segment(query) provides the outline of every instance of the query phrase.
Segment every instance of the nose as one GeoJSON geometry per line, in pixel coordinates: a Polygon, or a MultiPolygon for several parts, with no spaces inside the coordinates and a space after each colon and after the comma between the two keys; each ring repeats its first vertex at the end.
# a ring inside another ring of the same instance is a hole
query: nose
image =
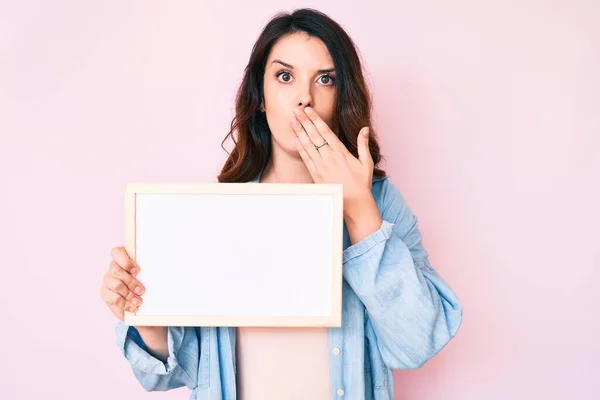
{"type": "Polygon", "coordinates": [[[302,85],[302,86],[299,90],[299,92],[297,96],[297,100],[295,105],[302,107],[311,106],[312,108],[313,104],[312,105],[313,101],[310,85],[305,85],[307,86],[302,85]]]}

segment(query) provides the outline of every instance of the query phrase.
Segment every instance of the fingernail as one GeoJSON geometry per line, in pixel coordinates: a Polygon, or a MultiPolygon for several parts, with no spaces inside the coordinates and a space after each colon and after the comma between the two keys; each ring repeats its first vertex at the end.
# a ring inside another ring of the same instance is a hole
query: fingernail
{"type": "Polygon", "coordinates": [[[138,272],[139,271],[135,268],[131,270],[131,274],[137,274],[138,272]]]}
{"type": "Polygon", "coordinates": [[[369,129],[368,127],[363,131],[363,134],[366,138],[369,134],[369,129]]]}
{"type": "Polygon", "coordinates": [[[137,294],[141,294],[142,292],[142,288],[139,286],[138,285],[135,289],[135,291],[137,294]]]}
{"type": "Polygon", "coordinates": [[[302,111],[301,110],[301,109],[296,107],[294,110],[294,114],[296,115],[300,115],[302,111]]]}
{"type": "Polygon", "coordinates": [[[312,109],[308,106],[304,108],[305,112],[310,113],[308,112],[312,112],[312,109]]]}
{"type": "Polygon", "coordinates": [[[140,299],[136,298],[135,297],[132,301],[132,302],[135,306],[139,306],[141,303],[140,299]]]}

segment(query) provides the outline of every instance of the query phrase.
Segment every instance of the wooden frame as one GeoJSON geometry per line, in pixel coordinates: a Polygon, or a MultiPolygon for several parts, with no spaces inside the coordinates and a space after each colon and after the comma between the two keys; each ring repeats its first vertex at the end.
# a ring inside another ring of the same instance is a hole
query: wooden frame
{"type": "MultiPolygon", "coordinates": [[[[139,315],[145,304],[141,306],[137,313],[125,312],[125,324],[137,326],[213,326],[328,327],[340,327],[342,318],[342,262],[343,240],[343,186],[338,184],[265,184],[243,183],[179,184],[159,184],[129,183],[125,189],[125,215],[126,223],[125,248],[132,259],[137,260],[136,228],[138,224],[138,204],[141,195],[175,195],[182,199],[190,199],[189,196],[181,197],[181,195],[269,195],[262,200],[272,200],[274,196],[300,195],[305,196],[320,196],[321,204],[327,204],[330,200],[332,213],[328,211],[324,214],[332,219],[321,218],[316,221],[326,221],[333,230],[327,245],[329,249],[331,258],[330,269],[323,272],[323,276],[331,276],[329,315],[271,315],[259,312],[255,315],[245,315],[241,313],[233,315],[164,314],[160,315],[139,315]]],[[[140,265],[141,271],[137,278],[146,286],[147,292],[143,294],[142,299],[151,289],[144,280],[144,265],[140,265]]],[[[157,201],[167,200],[161,196],[157,201]]],[[[282,197],[281,202],[291,198],[282,197]]],[[[246,200],[259,198],[245,197],[246,200]]],[[[234,304],[244,304],[242,300],[234,304]]],[[[311,252],[303,253],[310,256],[311,252]]],[[[272,284],[269,288],[277,286],[272,284]]]]}

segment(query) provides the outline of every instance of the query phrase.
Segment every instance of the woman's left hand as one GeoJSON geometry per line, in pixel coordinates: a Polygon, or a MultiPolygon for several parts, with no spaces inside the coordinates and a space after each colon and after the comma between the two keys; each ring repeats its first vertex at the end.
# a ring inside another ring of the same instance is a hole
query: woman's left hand
{"type": "Polygon", "coordinates": [[[352,245],[363,239],[380,228],[382,221],[378,208],[371,192],[371,187],[374,165],[369,148],[369,127],[363,127],[357,137],[358,158],[354,157],[314,110],[308,107],[303,110],[299,107],[294,110],[296,116],[292,121],[292,125],[297,137],[296,146],[315,183],[343,183],[344,211],[344,216],[352,245]],[[328,143],[316,150],[316,147],[326,142],[328,143]]]}
{"type": "Polygon", "coordinates": [[[296,146],[315,183],[343,183],[345,200],[363,198],[370,193],[374,165],[369,148],[369,127],[363,127],[359,133],[357,140],[358,154],[358,159],[352,155],[329,127],[312,108],[308,107],[303,108],[297,107],[294,111],[296,117],[292,119],[292,126],[297,136],[296,146]],[[326,142],[328,143],[318,149],[314,147],[326,142]]]}

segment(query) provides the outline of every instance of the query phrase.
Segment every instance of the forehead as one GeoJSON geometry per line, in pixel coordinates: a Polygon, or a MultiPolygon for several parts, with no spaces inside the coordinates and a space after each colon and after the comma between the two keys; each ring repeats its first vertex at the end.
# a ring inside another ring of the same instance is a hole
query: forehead
{"type": "MultiPolygon", "coordinates": [[[[331,56],[324,42],[320,39],[316,37],[310,36],[304,32],[298,32],[281,37],[274,45],[267,61],[267,66],[271,65],[272,61],[276,59],[292,65],[298,69],[310,69],[315,70],[329,68],[334,66],[331,56]]],[[[280,66],[278,63],[274,66],[280,66]]]]}

